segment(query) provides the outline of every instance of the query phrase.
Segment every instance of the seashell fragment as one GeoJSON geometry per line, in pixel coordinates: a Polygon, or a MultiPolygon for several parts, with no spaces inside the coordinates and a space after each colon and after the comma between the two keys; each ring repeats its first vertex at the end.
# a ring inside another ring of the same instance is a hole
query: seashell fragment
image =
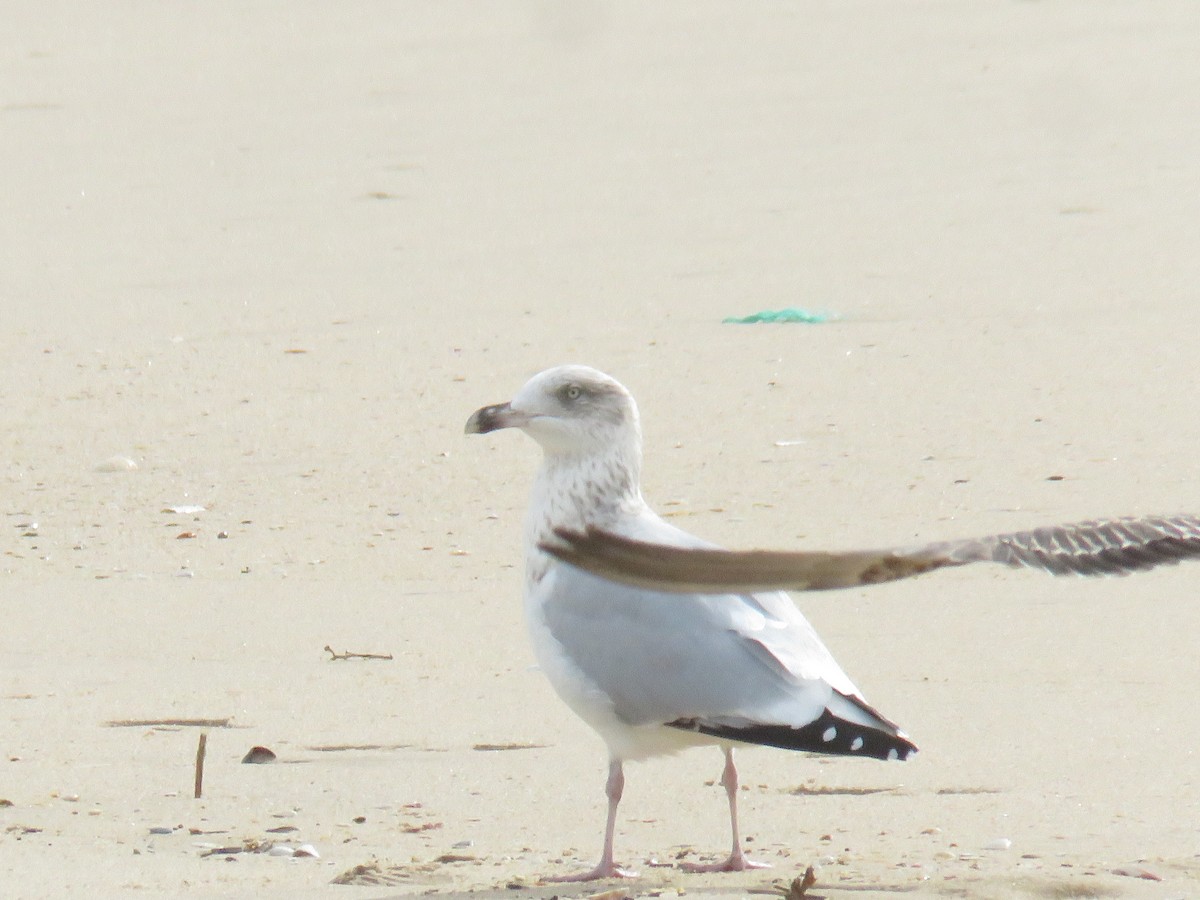
{"type": "Polygon", "coordinates": [[[1124,866],[1113,869],[1112,873],[1116,875],[1154,881],[1163,881],[1162,876],[1141,866],[1132,865],[1134,866],[1124,866]]]}
{"type": "Polygon", "coordinates": [[[119,455],[115,455],[94,465],[94,471],[105,473],[112,473],[132,471],[139,469],[137,463],[131,458],[119,455]]]}
{"type": "Polygon", "coordinates": [[[242,764],[265,764],[273,762],[277,759],[276,754],[268,748],[261,746],[253,746],[242,759],[242,764]]]}

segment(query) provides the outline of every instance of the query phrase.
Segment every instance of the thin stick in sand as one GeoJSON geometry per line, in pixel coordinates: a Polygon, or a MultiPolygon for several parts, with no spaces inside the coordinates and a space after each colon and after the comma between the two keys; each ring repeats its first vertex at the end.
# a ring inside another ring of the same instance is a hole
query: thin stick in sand
{"type": "Polygon", "coordinates": [[[195,763],[194,794],[194,798],[200,799],[202,795],[203,779],[207,740],[207,732],[202,732],[199,737],[195,763]]]}
{"type": "Polygon", "coordinates": [[[327,644],[323,649],[331,655],[331,661],[336,660],[362,659],[369,660],[390,660],[394,659],[392,654],[361,653],[348,651],[339,654],[327,644]]]}

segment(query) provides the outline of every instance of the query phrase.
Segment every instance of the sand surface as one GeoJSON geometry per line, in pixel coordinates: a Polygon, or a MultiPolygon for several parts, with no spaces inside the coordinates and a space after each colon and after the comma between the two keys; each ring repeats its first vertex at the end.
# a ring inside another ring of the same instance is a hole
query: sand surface
{"type": "MultiPolygon", "coordinates": [[[[1200,7],[1189,0],[1138,2],[567,3],[563,2],[0,3],[0,555],[0,896],[581,897],[605,888],[538,886],[538,878],[594,863],[602,837],[604,749],[533,670],[520,610],[520,524],[538,449],[516,432],[465,439],[464,419],[550,364],[587,361],[626,382],[643,408],[647,498],[690,530],[735,546],[849,547],[971,535],[1110,514],[1200,511],[1198,340],[1200,329],[1200,7]],[[735,326],[721,318],[794,305],[839,315],[826,325],[735,326]],[[320,859],[205,852],[269,841],[313,844],[320,859]],[[209,735],[204,797],[191,797],[199,733],[209,735]],[[361,865],[390,882],[361,888],[330,883],[361,865]],[[241,765],[252,745],[271,747],[275,765],[241,765]],[[325,648],[393,656],[391,660],[332,659],[325,648]],[[131,724],[208,719],[219,725],[131,724]]],[[[727,822],[714,750],[629,767],[617,855],[644,875],[622,887],[632,896],[746,896],[815,867],[826,898],[1200,895],[1200,603],[1195,566],[1094,583],[976,567],[882,588],[796,598],[868,697],[922,746],[915,762],[891,765],[754,750],[742,753],[744,830],[771,871],[704,877],[653,865],[725,851],[727,822]]]]}

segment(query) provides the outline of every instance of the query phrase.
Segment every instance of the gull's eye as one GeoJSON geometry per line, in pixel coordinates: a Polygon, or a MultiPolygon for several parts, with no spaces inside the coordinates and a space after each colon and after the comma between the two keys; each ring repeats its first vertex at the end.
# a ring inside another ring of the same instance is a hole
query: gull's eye
{"type": "Polygon", "coordinates": [[[563,398],[569,401],[577,400],[582,395],[582,390],[580,386],[576,384],[569,384],[563,388],[561,394],[563,398]]]}

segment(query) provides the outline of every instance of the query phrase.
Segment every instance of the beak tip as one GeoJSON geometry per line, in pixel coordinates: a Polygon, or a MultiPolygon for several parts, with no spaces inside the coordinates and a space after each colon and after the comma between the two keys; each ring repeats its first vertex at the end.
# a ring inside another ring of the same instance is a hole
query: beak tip
{"type": "Polygon", "coordinates": [[[506,418],[510,410],[508,402],[479,408],[469,417],[464,427],[464,434],[484,434],[507,427],[512,423],[506,418]]]}

